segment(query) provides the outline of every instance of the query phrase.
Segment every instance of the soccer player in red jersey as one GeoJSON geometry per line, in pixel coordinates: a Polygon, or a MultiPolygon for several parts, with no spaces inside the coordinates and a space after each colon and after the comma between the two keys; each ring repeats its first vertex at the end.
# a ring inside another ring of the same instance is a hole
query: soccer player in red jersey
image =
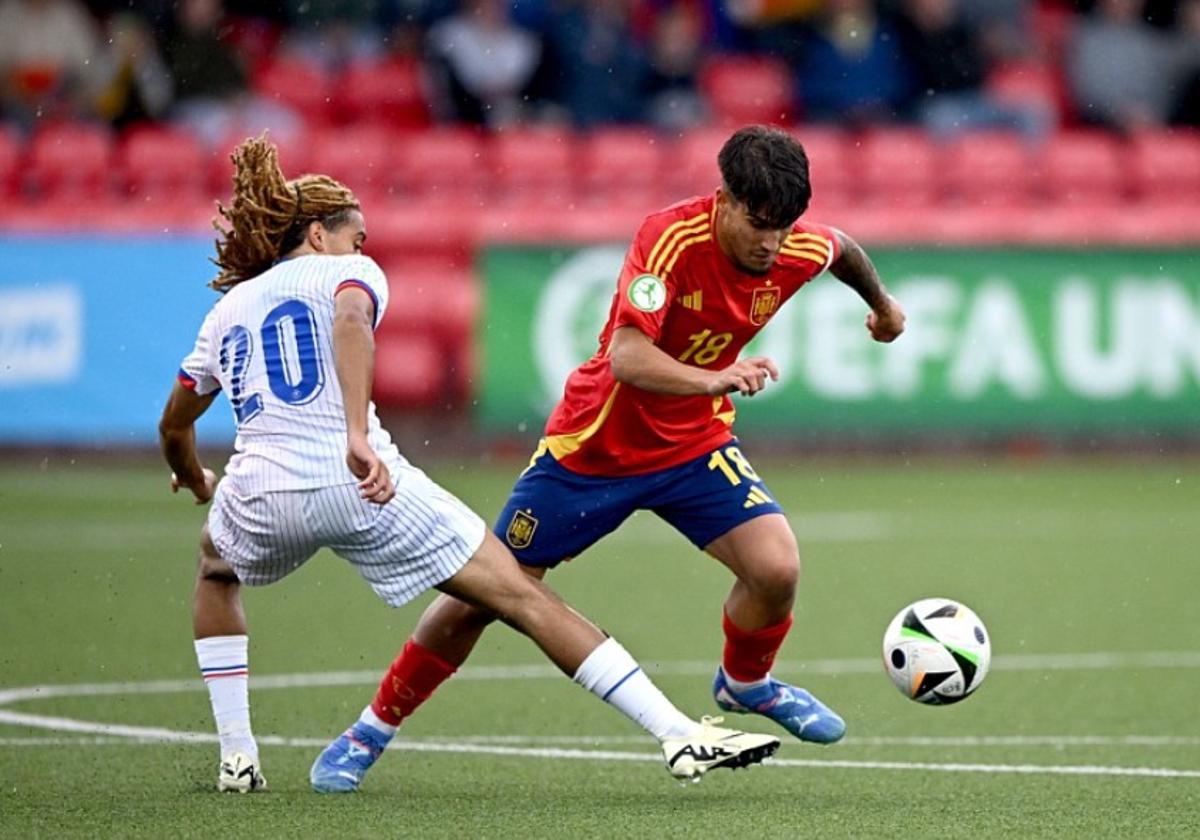
{"type": "MultiPolygon", "coordinates": [[[[808,692],[772,678],[770,668],[790,628],[799,571],[798,544],[780,506],[742,452],[732,431],[735,410],[729,394],[754,395],[779,376],[775,364],[767,357],[738,358],[741,351],[791,296],[825,269],[858,293],[869,307],[865,327],[876,341],[891,342],[904,331],[904,316],[860,246],[837,229],[799,220],[811,197],[807,159],[800,143],[782,130],[752,125],[732,135],[718,154],[722,182],[713,195],[687,200],[647,217],[627,254],[597,353],[568,376],[563,397],[547,421],[546,434],[493,527],[529,574],[540,577],[561,561],[577,556],[640,508],[653,511],[731,570],[736,580],[724,605],[725,646],[712,691],[722,710],[767,715],[802,740],[825,744],[840,740],[846,728],[842,719],[808,692]]],[[[367,717],[397,726],[464,662],[494,615],[443,594],[427,609],[413,635],[384,678],[367,717]]]]}

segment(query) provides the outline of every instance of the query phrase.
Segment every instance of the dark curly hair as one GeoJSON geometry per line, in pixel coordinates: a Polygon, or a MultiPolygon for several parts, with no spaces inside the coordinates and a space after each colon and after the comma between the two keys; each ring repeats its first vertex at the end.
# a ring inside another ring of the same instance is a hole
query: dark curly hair
{"type": "Polygon", "coordinates": [[[726,142],[719,153],[718,162],[725,189],[738,201],[746,205],[751,215],[761,219],[771,228],[785,228],[791,226],[807,208],[811,199],[808,158],[800,142],[782,129],[760,125],[751,125],[738,130],[726,142]]]}

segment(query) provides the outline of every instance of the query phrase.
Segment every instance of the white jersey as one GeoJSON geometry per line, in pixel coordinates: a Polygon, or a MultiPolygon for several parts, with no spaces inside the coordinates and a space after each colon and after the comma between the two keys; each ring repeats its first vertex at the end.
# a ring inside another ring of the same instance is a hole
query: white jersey
{"type": "MultiPolygon", "coordinates": [[[[336,486],[357,481],[345,463],[346,431],[344,403],[334,363],[332,333],[336,293],[350,285],[364,289],[375,299],[377,326],[389,302],[386,278],[374,260],[360,255],[308,255],[284,260],[257,277],[236,285],[219,300],[205,318],[194,348],[182,363],[179,380],[200,395],[224,389],[237,419],[236,451],[225,471],[242,494],[336,486]]],[[[373,402],[368,413],[370,444],[398,480],[399,468],[407,464],[378,420],[373,402]]]]}

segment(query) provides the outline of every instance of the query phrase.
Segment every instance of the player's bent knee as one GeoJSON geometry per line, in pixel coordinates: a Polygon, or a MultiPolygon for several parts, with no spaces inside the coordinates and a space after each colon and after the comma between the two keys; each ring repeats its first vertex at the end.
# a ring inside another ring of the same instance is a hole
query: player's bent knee
{"type": "Polygon", "coordinates": [[[206,524],[202,531],[198,556],[197,580],[217,583],[236,584],[240,582],[234,570],[220,556],[210,536],[206,524]]]}

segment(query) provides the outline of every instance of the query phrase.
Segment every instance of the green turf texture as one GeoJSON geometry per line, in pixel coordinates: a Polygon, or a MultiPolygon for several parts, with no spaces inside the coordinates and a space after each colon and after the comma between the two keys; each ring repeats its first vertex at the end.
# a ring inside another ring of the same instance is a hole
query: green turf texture
{"type": "MultiPolygon", "coordinates": [[[[848,719],[847,742],[825,749],[786,740],[779,759],[1048,766],[1148,767],[1200,771],[1200,563],[1200,465],[1193,461],[1110,459],[1020,462],[972,457],[952,461],[755,459],[760,473],[791,515],[805,559],[796,623],[775,673],[812,689],[848,719]],[[927,708],[903,699],[879,668],[828,674],[813,663],[878,659],[881,632],[901,606],[927,595],[959,598],[986,620],[999,661],[1014,655],[1175,652],[1192,655],[1175,667],[1031,670],[996,667],[976,696],[952,708],[927,708]],[[949,736],[1101,736],[1100,743],[952,745],[949,736]],[[1121,736],[1161,736],[1169,742],[1119,743],[1121,736]],[[929,744],[888,742],[900,737],[935,739],[929,744]]],[[[658,763],[393,751],[375,768],[358,796],[321,798],[307,789],[307,769],[319,747],[263,746],[269,793],[242,797],[214,793],[216,745],[103,743],[26,746],[24,739],[94,738],[1,723],[0,762],[0,837],[729,837],[1184,837],[1200,835],[1200,779],[936,772],[932,770],[770,766],[713,774],[698,785],[676,785],[658,763]]],[[[2,711],[200,732],[213,728],[191,648],[189,605],[195,541],[204,510],[168,493],[164,467],[75,464],[53,457],[40,466],[0,462],[0,690],[28,685],[193,679],[194,691],[37,699],[0,706],[2,711]]],[[[669,667],[655,679],[692,715],[714,713],[706,671],[721,651],[720,610],[729,574],[644,513],[590,552],[549,577],[550,585],[621,640],[648,668],[669,667]]],[[[389,611],[341,560],[325,553],[277,586],[247,592],[253,675],[382,670],[411,630],[425,601],[389,611]]],[[[618,738],[617,742],[512,743],[654,754],[634,726],[562,677],[482,680],[465,675],[446,686],[401,732],[408,740],[451,745],[497,736],[618,738]]],[[[257,691],[252,696],[257,734],[329,739],[353,719],[374,689],[360,684],[257,691]]],[[[499,510],[518,464],[429,464],[428,471],[488,517],[499,510]]],[[[494,628],[483,639],[472,666],[541,665],[537,649],[505,628],[494,628]]],[[[770,722],[737,717],[735,722],[769,732],[770,722]]]]}

